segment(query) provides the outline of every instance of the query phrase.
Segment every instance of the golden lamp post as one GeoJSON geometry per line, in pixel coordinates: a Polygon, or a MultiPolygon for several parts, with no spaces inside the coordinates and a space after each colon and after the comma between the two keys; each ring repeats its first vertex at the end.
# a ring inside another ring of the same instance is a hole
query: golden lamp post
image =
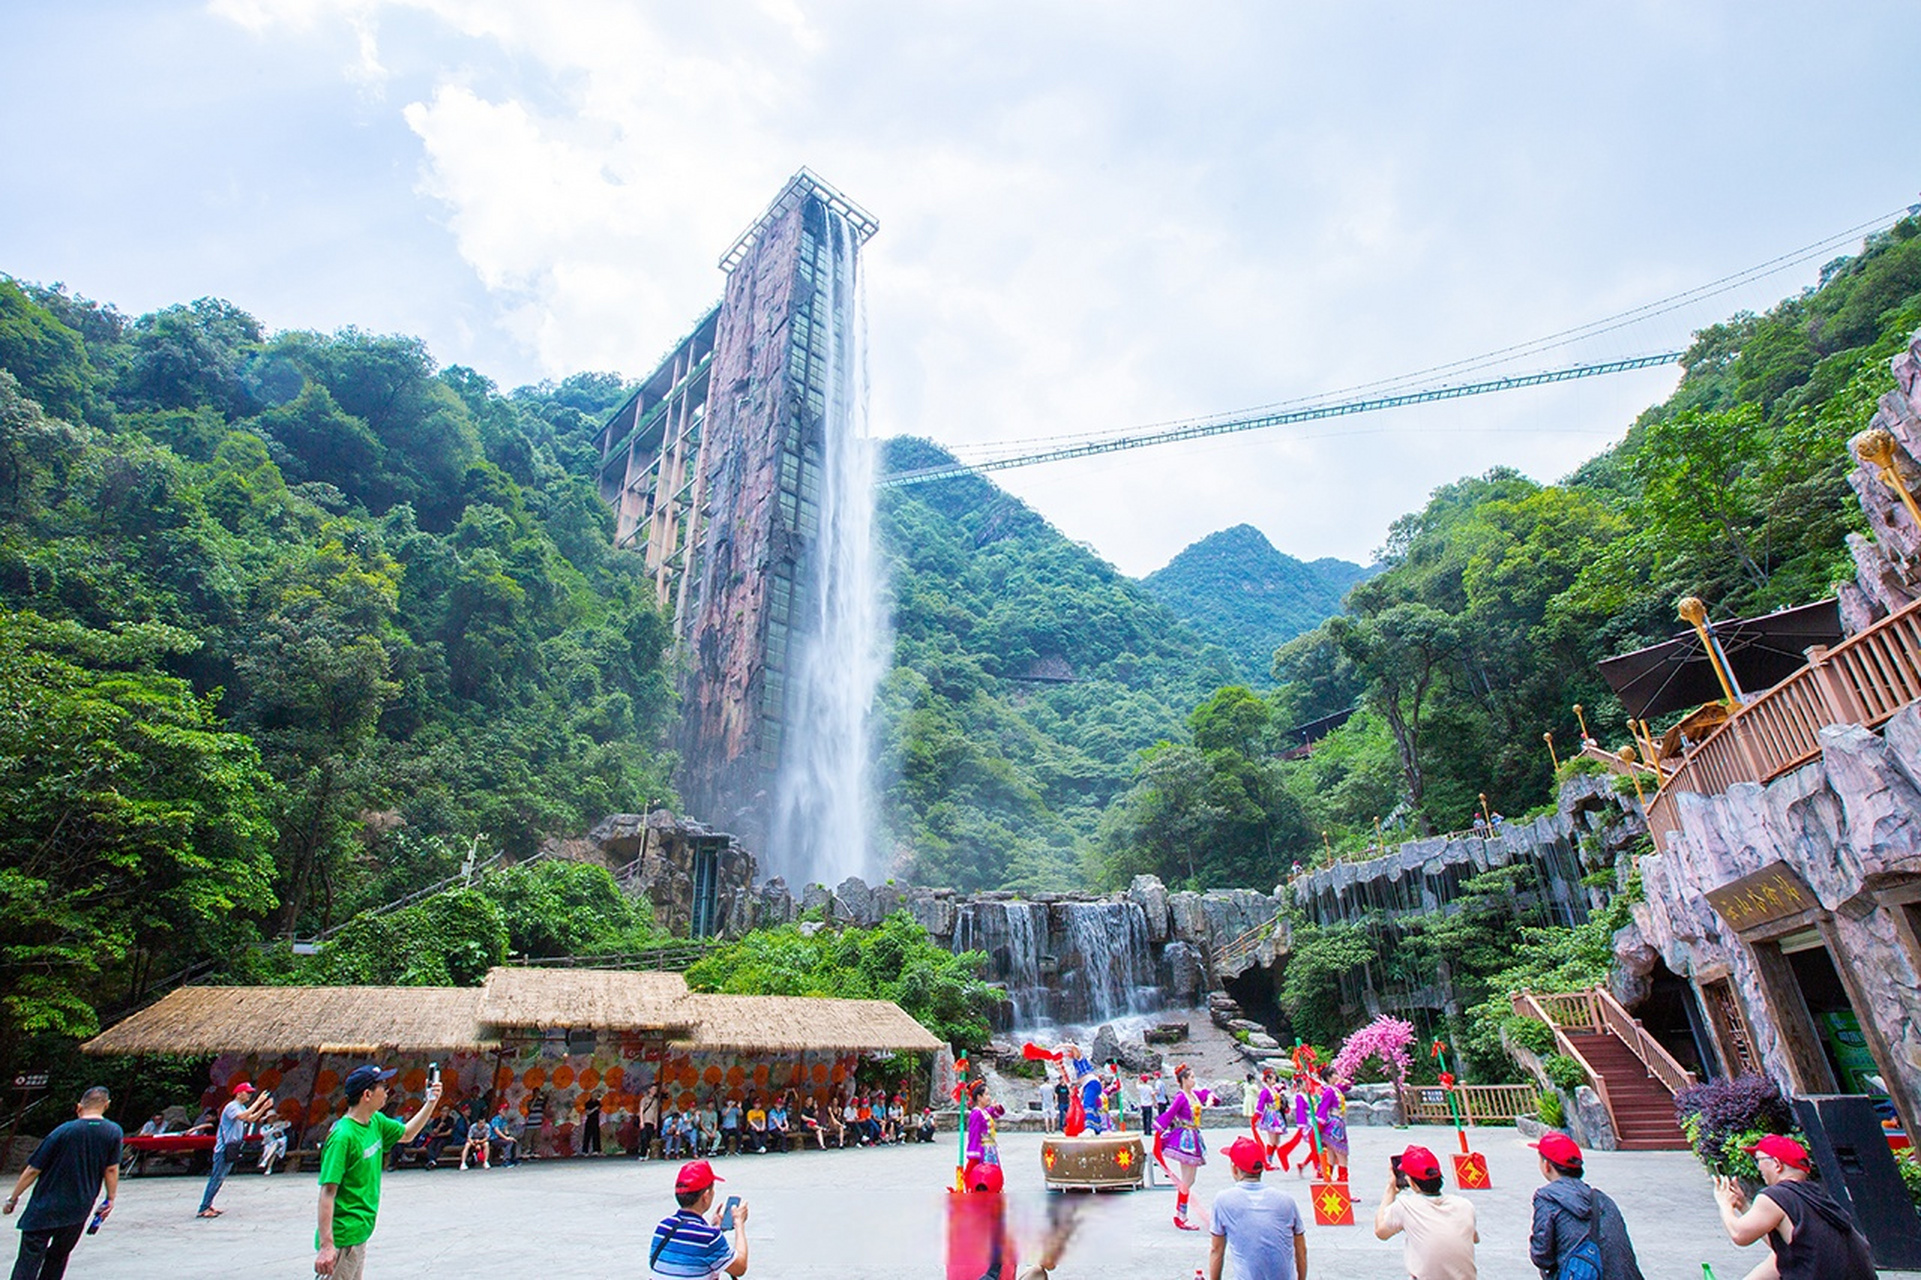
{"type": "Polygon", "coordinates": [[[1917,527],[1921,529],[1921,510],[1896,465],[1897,443],[1891,433],[1881,428],[1871,428],[1851,438],[1850,447],[1857,458],[1864,463],[1877,469],[1880,480],[1899,496],[1917,527]]]}
{"type": "Polygon", "coordinates": [[[1583,705],[1577,703],[1573,705],[1572,709],[1577,718],[1580,730],[1581,741],[1584,746],[1588,742],[1593,740],[1585,725],[1583,705]]]}
{"type": "Polygon", "coordinates": [[[1644,793],[1639,779],[1635,748],[1631,745],[1623,745],[1618,752],[1619,757],[1628,767],[1628,772],[1635,789],[1638,801],[1645,810],[1646,803],[1644,793]]]}
{"type": "Polygon", "coordinates": [[[1693,627],[1715,672],[1731,711],[1741,706],[1741,693],[1724,653],[1709,624],[1706,606],[1698,597],[1688,596],[1677,601],[1677,611],[1681,619],[1693,627]]]}
{"type": "Polygon", "coordinates": [[[1542,736],[1548,750],[1553,769],[1558,773],[1559,763],[1554,748],[1553,738],[1551,732],[1544,732],[1542,736]]]}

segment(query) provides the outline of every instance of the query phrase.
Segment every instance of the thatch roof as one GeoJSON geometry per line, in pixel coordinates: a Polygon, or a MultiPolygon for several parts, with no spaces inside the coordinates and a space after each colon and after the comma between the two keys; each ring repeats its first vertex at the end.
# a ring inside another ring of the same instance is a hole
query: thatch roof
{"type": "Polygon", "coordinates": [[[471,988],[411,987],[204,987],[181,987],[83,1044],[83,1051],[96,1054],[210,1053],[293,1054],[315,1050],[337,1054],[454,1050],[493,1046],[481,1036],[476,1017],[482,992],[471,988]]]}
{"type": "Polygon", "coordinates": [[[693,1034],[674,1043],[676,1048],[698,1050],[728,1049],[770,1052],[835,1051],[934,1051],[943,1043],[891,1001],[779,996],[690,994],[689,998],[698,1022],[693,1034]]]}
{"type": "Polygon", "coordinates": [[[680,1049],[762,1052],[932,1051],[940,1042],[892,1002],[799,997],[690,994],[681,975],[669,973],[496,967],[482,988],[396,987],[181,987],[81,1046],[94,1054],[225,1053],[257,1054],[423,1052],[496,1048],[504,1031],[554,1028],[665,1032],[680,1049]]]}
{"type": "Polygon", "coordinates": [[[481,1022],[504,1029],[585,1028],[636,1031],[689,1029],[696,1021],[685,980],[678,973],[530,968],[495,968],[490,972],[482,991],[478,1015],[481,1022]]]}

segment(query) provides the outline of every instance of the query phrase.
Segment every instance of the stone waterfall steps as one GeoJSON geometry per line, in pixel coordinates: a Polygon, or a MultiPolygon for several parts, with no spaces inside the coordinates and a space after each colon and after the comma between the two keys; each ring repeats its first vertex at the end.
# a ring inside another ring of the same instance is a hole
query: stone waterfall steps
{"type": "Polygon", "coordinates": [[[1610,1032],[1564,1031],[1570,1041],[1605,1082],[1613,1116],[1618,1151],[1687,1150],[1688,1144],[1675,1118],[1673,1094],[1651,1075],[1632,1049],[1610,1032]]]}

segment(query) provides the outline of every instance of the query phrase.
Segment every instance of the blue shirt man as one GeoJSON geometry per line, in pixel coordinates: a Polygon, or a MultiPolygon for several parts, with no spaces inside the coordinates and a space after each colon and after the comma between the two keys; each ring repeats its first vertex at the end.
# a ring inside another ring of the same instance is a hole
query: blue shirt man
{"type": "Polygon", "coordinates": [[[1212,1205],[1211,1226],[1212,1238],[1206,1280],[1221,1280],[1224,1261],[1232,1260],[1234,1280],[1306,1280],[1307,1263],[1304,1227],[1294,1200],[1279,1188],[1261,1185],[1265,1154],[1260,1144],[1245,1136],[1230,1143],[1225,1152],[1234,1172],[1234,1184],[1218,1193],[1212,1205]]]}
{"type": "Polygon", "coordinates": [[[677,1211],[657,1224],[649,1249],[649,1273],[670,1280],[717,1280],[721,1277],[743,1277],[748,1267],[748,1247],[745,1235],[747,1207],[744,1201],[734,1204],[732,1228],[735,1236],[730,1244],[718,1215],[709,1216],[719,1178],[706,1160],[695,1160],[683,1165],[677,1176],[675,1188],[677,1211]]]}

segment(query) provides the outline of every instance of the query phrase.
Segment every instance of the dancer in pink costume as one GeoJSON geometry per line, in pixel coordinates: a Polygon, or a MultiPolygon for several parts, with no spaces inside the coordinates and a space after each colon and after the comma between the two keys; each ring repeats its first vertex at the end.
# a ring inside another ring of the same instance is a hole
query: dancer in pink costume
{"type": "Polygon", "coordinates": [[[1154,1155],[1176,1184],[1177,1196],[1174,1223],[1181,1230],[1201,1230],[1203,1224],[1188,1219],[1189,1200],[1199,1169],[1206,1162],[1206,1150],[1200,1127],[1201,1109],[1216,1102],[1211,1090],[1195,1087],[1191,1066],[1182,1063],[1175,1072],[1177,1091],[1157,1118],[1154,1155]]]}

